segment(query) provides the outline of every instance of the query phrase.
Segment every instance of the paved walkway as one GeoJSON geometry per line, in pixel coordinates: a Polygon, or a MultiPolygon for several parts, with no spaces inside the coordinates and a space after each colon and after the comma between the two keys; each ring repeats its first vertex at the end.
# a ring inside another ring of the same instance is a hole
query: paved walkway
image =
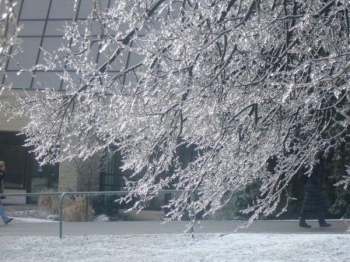
{"type": "MultiPolygon", "coordinates": [[[[195,227],[195,233],[222,233],[226,234],[231,233],[262,233],[285,234],[301,234],[305,233],[326,234],[344,234],[348,228],[346,224],[340,220],[328,220],[333,226],[329,228],[319,228],[316,221],[307,221],[313,227],[309,229],[300,228],[297,221],[256,221],[250,227],[238,229],[244,223],[241,221],[217,221],[209,220],[200,222],[201,227],[195,227]]],[[[167,234],[184,233],[188,221],[172,222],[164,223],[157,221],[121,221],[119,222],[63,222],[63,236],[74,235],[74,236],[85,235],[107,235],[130,234],[167,234]]],[[[9,225],[0,224],[0,236],[59,236],[59,222],[52,222],[40,220],[31,220],[19,218],[15,218],[9,225]]]]}

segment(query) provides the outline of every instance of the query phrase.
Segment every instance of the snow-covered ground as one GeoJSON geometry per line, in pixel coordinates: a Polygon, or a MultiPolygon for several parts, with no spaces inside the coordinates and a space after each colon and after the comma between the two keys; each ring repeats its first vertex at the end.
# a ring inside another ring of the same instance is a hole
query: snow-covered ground
{"type": "Polygon", "coordinates": [[[198,234],[193,238],[187,235],[180,234],[148,235],[83,236],[68,236],[61,239],[54,237],[0,237],[1,245],[0,262],[34,262],[68,261],[77,262],[82,261],[86,262],[91,261],[102,262],[106,261],[121,262],[175,261],[179,262],[186,261],[192,262],[201,261],[264,261],[269,262],[273,261],[324,262],[328,261],[345,262],[350,261],[350,234],[226,234],[198,234]]]}

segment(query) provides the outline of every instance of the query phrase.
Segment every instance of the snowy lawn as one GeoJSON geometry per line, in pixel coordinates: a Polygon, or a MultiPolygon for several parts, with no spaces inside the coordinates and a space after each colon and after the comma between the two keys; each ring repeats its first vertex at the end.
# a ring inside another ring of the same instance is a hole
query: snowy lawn
{"type": "Polygon", "coordinates": [[[350,234],[343,234],[231,234],[197,234],[194,239],[182,234],[146,235],[137,235],[89,236],[68,236],[61,239],[54,237],[0,237],[1,245],[0,262],[7,262],[15,261],[31,262],[70,261],[74,262],[81,261],[96,261],[100,262],[107,261],[126,262],[169,261],[265,261],[308,261],[312,262],[333,261],[341,262],[350,261],[350,234]]]}

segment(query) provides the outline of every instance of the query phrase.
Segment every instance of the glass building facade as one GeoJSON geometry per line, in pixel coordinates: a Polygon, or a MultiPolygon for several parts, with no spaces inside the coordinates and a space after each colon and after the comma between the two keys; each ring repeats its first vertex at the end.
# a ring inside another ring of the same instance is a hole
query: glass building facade
{"type": "MultiPolygon", "coordinates": [[[[45,52],[52,53],[59,49],[63,44],[70,45],[64,38],[63,27],[74,22],[85,22],[92,10],[93,0],[14,0],[17,17],[17,26],[21,28],[19,34],[20,46],[19,50],[13,48],[14,60],[9,59],[3,63],[3,67],[0,73],[0,81],[3,86],[13,85],[13,89],[39,90],[46,88],[51,88],[59,91],[64,90],[65,85],[60,76],[65,70],[74,75],[74,72],[64,64],[54,70],[35,69],[31,74],[22,70],[19,65],[26,69],[31,69],[36,65],[45,63],[45,52]]],[[[57,189],[59,182],[59,166],[39,166],[29,148],[23,147],[25,136],[19,136],[20,128],[10,126],[2,120],[0,128],[0,158],[7,162],[7,175],[5,181],[6,188],[24,190],[28,192],[36,192],[48,188],[57,189]]],[[[101,177],[100,190],[116,190],[120,183],[119,161],[115,155],[108,164],[101,177]]],[[[96,43],[92,48],[93,58],[98,65],[104,63],[106,58],[102,53],[98,52],[99,47],[96,43]]],[[[98,0],[100,10],[105,10],[115,4],[115,0],[98,0]]],[[[0,1],[0,12],[5,11],[5,1],[0,1]]],[[[111,73],[116,72],[121,65],[116,65],[111,69],[111,73]]],[[[130,55],[126,54],[124,63],[129,63],[130,55]]],[[[93,34],[98,29],[97,21],[93,26],[93,34]]],[[[14,29],[10,24],[9,32],[14,29]]]]}
{"type": "MultiPolygon", "coordinates": [[[[0,81],[3,86],[13,85],[13,89],[38,90],[48,88],[64,92],[65,84],[60,76],[65,72],[76,73],[65,64],[61,63],[53,70],[35,69],[31,73],[23,72],[19,66],[30,69],[39,64],[45,64],[46,52],[53,53],[64,45],[71,46],[70,40],[64,39],[63,29],[65,25],[70,25],[75,22],[83,23],[88,21],[88,17],[91,13],[94,0],[18,0],[15,8],[17,15],[17,26],[21,28],[19,36],[21,50],[12,50],[17,52],[14,57],[15,61],[9,59],[3,64],[4,68],[0,73],[0,81]]],[[[5,159],[8,163],[8,176],[5,182],[7,188],[20,188],[30,192],[35,192],[47,188],[58,188],[62,174],[58,165],[40,167],[28,148],[22,147],[25,138],[17,135],[20,130],[15,128],[10,128],[4,124],[0,129],[0,157],[5,159]]],[[[124,185],[120,169],[121,163],[121,156],[116,153],[110,159],[105,168],[100,175],[100,190],[117,190],[124,185]]],[[[126,69],[135,65],[141,60],[135,55],[125,49],[121,59],[109,65],[109,73],[114,74],[122,68],[126,69]]],[[[91,47],[91,58],[96,62],[97,66],[104,64],[109,58],[110,49],[99,53],[100,43],[96,42],[91,47]]],[[[116,0],[98,0],[99,9],[103,11],[118,3],[116,0]]],[[[89,20],[92,30],[92,37],[97,39],[101,25],[97,21],[89,20]]],[[[181,149],[183,161],[186,162],[193,157],[193,151],[181,149]]],[[[133,83],[133,74],[127,74],[122,81],[128,83],[133,83]]],[[[5,1],[0,1],[0,12],[4,10],[5,1]]],[[[82,25],[81,30],[84,35],[84,29],[82,25]]]]}
{"type": "MultiPolygon", "coordinates": [[[[45,52],[51,53],[59,49],[63,43],[68,44],[63,38],[64,34],[63,29],[66,24],[68,25],[73,23],[73,21],[78,22],[86,21],[89,14],[91,13],[93,0],[19,0],[15,6],[18,16],[17,25],[22,28],[19,33],[19,38],[21,41],[21,51],[14,56],[16,61],[8,60],[5,66],[6,76],[2,72],[0,80],[3,85],[8,85],[12,83],[14,88],[41,89],[48,87],[59,90],[64,89],[64,83],[60,77],[64,70],[71,71],[64,65],[54,70],[48,71],[39,69],[35,70],[33,75],[25,72],[21,73],[18,64],[27,69],[31,68],[38,64],[45,64],[45,52]]],[[[104,56],[98,52],[98,44],[91,47],[94,48],[94,58],[98,64],[104,63],[104,56]]],[[[111,6],[115,1],[109,0],[99,0],[100,9],[104,10],[111,6]]],[[[0,6],[0,11],[4,10],[4,6],[0,6]]],[[[96,21],[96,35],[98,26],[96,21]]],[[[2,5],[4,5],[4,1],[1,1],[2,5]]]]}

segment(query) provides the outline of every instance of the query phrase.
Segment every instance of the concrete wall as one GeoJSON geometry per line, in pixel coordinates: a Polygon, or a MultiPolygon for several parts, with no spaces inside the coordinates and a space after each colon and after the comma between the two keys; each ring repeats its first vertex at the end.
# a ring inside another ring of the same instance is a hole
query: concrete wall
{"type": "MultiPolygon", "coordinates": [[[[8,116],[5,116],[3,112],[0,111],[0,131],[16,131],[16,132],[20,131],[22,127],[26,125],[28,122],[28,118],[19,118],[12,120],[8,121],[8,116]]],[[[1,102],[6,101],[10,103],[12,105],[16,105],[15,98],[9,91],[3,91],[0,96],[0,100],[1,102]]],[[[23,96],[24,92],[19,90],[15,92],[21,96],[23,96]]]]}
{"type": "Polygon", "coordinates": [[[72,163],[71,163],[67,161],[60,163],[59,170],[59,183],[58,190],[59,192],[72,191],[77,191],[77,172],[72,163]]]}

